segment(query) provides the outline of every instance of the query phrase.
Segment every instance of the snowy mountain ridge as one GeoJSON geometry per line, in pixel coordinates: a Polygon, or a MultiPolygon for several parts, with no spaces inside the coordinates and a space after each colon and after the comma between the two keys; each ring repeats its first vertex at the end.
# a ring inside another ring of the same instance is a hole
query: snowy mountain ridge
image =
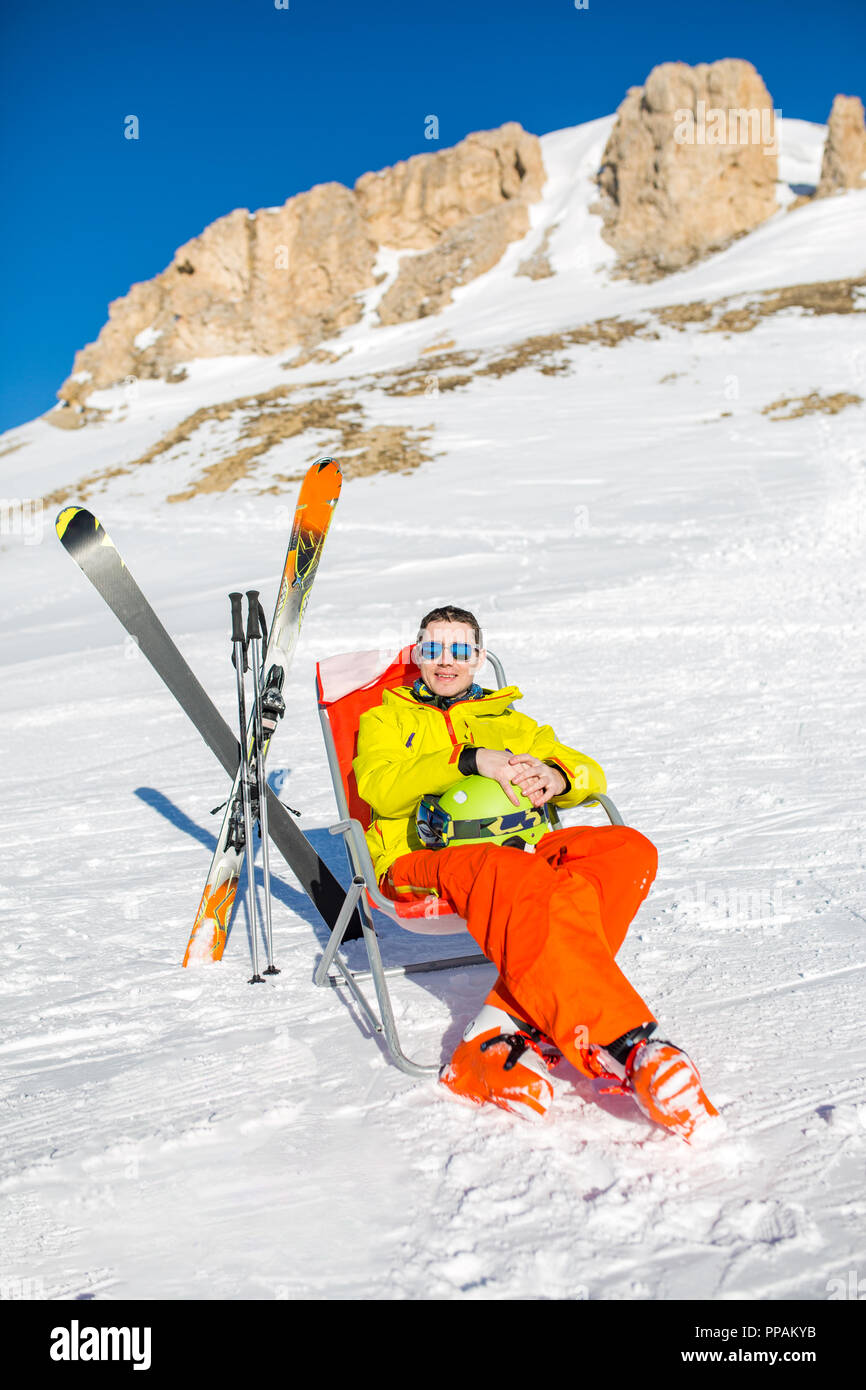
{"type": "MultiPolygon", "coordinates": [[[[455,302],[431,319],[382,328],[374,312],[406,253],[391,253],[382,260],[389,278],[369,293],[369,306],[361,321],[330,342],[333,362],[319,361],[292,368],[292,356],[202,359],[185,364],[186,380],[171,384],[132,378],[123,385],[91,395],[92,407],[105,412],[105,425],[57,437],[39,421],[6,433],[1,446],[8,453],[6,495],[34,496],[37,489],[59,501],[77,477],[109,474],[157,446],[169,455],[172,478],[183,482],[189,449],[166,450],[173,430],[203,411],[264,392],[343,383],[349,392],[358,378],[403,368],[414,359],[420,372],[431,355],[448,366],[453,354],[490,351],[542,333],[565,332],[602,318],[628,320],[661,307],[694,301],[711,303],[726,296],[857,276],[863,271],[857,232],[863,221],[863,195],[851,194],[775,215],[769,222],[709,260],[647,286],[609,277],[616,256],[601,238],[599,217],[589,210],[597,193],[592,180],[614,118],[609,117],[541,138],[547,179],[542,200],[531,208],[532,228],[523,241],[512,245],[494,269],[455,293],[455,302]],[[532,280],[515,274],[522,263],[543,245],[554,273],[548,279],[532,280]]],[[[825,128],[797,120],[781,121],[779,202],[793,197],[792,188],[817,179],[825,128]]],[[[439,389],[435,364],[422,376],[427,397],[439,389]]],[[[283,475],[281,450],[270,450],[266,461],[277,476],[283,475]]],[[[213,458],[214,439],[197,440],[199,458],[213,458]]],[[[405,410],[376,417],[399,430],[405,410]]],[[[188,496],[189,487],[168,488],[168,496],[188,496]]],[[[231,485],[235,474],[229,468],[217,486],[231,485]]]]}

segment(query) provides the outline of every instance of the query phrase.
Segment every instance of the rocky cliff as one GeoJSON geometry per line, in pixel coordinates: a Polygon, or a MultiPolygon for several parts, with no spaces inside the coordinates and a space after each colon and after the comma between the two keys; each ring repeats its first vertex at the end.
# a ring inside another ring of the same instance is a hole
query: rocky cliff
{"type": "Polygon", "coordinates": [[[617,119],[605,150],[598,178],[605,239],[617,250],[620,273],[646,280],[678,269],[756,227],[776,210],[777,148],[772,98],[752,64],[741,60],[727,59],[710,64],[665,63],[652,70],[644,86],[631,88],[617,112],[617,119]]]}
{"type": "Polygon", "coordinates": [[[545,180],[539,140],[512,122],[497,130],[472,134],[451,149],[415,156],[388,169],[360,177],[353,190],[333,182],[292,197],[281,207],[256,211],[234,210],[179,248],[167,269],[109,305],[109,317],[96,342],[77,352],[72,373],[57,395],[72,408],[52,411],[47,418],[60,425],[79,425],[87,418],[82,406],[91,392],[131,377],[177,379],[189,359],[237,354],[273,354],[300,346],[308,350],[360,318],[362,293],[376,286],[375,262],[381,247],[422,252],[405,258],[378,308],[383,324],[424,317],[450,301],[452,289],[493,267],[510,243],[529,230],[528,205],[539,197],[545,180]]]}

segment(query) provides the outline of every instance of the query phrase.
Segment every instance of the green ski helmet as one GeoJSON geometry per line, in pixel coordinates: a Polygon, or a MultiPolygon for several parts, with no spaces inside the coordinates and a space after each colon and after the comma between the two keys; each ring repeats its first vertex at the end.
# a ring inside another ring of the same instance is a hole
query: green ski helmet
{"type": "Polygon", "coordinates": [[[416,826],[423,845],[427,848],[451,847],[485,841],[506,845],[517,838],[533,845],[552,827],[544,807],[535,808],[528,797],[515,785],[519,803],[516,808],[498,781],[481,775],[474,775],[462,778],[441,794],[428,793],[421,800],[416,815],[416,826]]]}

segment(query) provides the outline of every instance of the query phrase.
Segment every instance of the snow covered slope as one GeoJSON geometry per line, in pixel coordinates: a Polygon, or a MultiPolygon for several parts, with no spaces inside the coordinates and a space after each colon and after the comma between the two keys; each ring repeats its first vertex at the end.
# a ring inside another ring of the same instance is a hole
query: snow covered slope
{"type": "MultiPolygon", "coordinates": [[[[359,409],[364,431],[395,427],[425,441],[428,460],[409,471],[348,478],[312,597],[271,769],[318,850],[345,877],[313,697],[317,656],[407,641],[424,609],[447,599],[473,607],[530,712],[602,763],[620,811],[659,846],[660,873],[619,958],[671,1037],[693,1052],[729,1132],[712,1152],[694,1153],[565,1068],[549,1121],[526,1127],[500,1111],[473,1111],[395,1069],[343,999],[311,985],[324,928],[280,861],[274,858],[276,979],[252,991],[243,902],[221,967],[184,973],[179,965],[211,852],[225,779],[174,703],[54,540],[52,514],[7,506],[0,555],[3,766],[2,1060],[4,1277],[37,1280],[46,1296],[296,1298],[821,1299],[864,1260],[862,1169],[866,1155],[863,845],[864,612],[866,341],[863,290],[834,291],[832,313],[784,303],[727,333],[705,328],[769,291],[863,276],[866,193],[784,211],[718,256],[648,287],[613,279],[589,184],[611,122],[608,118],[542,140],[549,180],[528,236],[436,318],[380,330],[372,313],[331,345],[341,360],[288,369],[276,358],[194,362],[179,385],[145,382],[101,394],[108,421],[66,434],[36,420],[0,439],[4,498],[28,500],[89,478],[90,502],[227,718],[233,720],[227,591],[256,586],[271,603],[297,485],[282,481],[341,440],[336,424],[284,436],[226,491],[194,491],[207,466],[234,455],[265,394],[292,384],[298,400],[327,397],[359,409]],[[514,276],[547,234],[552,278],[514,276]],[[178,442],[124,472],[175,429],[178,442]],[[573,332],[614,318],[629,330],[573,332]],[[674,308],[715,305],[709,320],[674,308]]],[[[408,1051],[423,1060],[445,1061],[493,979],[486,967],[397,981],[393,993],[408,1051]]],[[[816,182],[824,128],[783,122],[784,185],[816,182]]],[[[383,950],[397,962],[422,948],[383,925],[383,950]]]]}

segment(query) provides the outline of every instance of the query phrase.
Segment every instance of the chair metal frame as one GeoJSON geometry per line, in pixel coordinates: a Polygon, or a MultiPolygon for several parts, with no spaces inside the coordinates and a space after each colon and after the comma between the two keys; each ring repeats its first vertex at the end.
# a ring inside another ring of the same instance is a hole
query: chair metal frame
{"type": "MultiPolygon", "coordinates": [[[[437,1075],[439,1066],[414,1062],[404,1054],[395,1022],[387,978],[492,963],[483,953],[446,957],[386,967],[383,963],[371,908],[375,907],[409,933],[428,935],[454,935],[468,930],[465,920],[454,913],[411,919],[399,913],[398,904],[384,895],[378,887],[363,825],[350,814],[326,704],[317,697],[317,702],[330,773],[341,820],[328,828],[331,835],[342,835],[352,875],[351,883],[326,947],[314,973],[315,986],[348,987],[373,1033],[381,1035],[395,1064],[407,1074],[419,1077],[437,1075]],[[360,908],[361,928],[369,965],[367,970],[353,971],[339,952],[356,907],[360,908]],[[359,983],[372,980],[378,1007],[378,1016],[359,983]]],[[[614,803],[606,794],[596,793],[578,804],[582,807],[596,802],[602,806],[611,824],[624,824],[614,803]]],[[[504,670],[498,658],[488,650],[487,657],[493,667],[500,689],[506,685],[504,670]]],[[[431,906],[440,900],[431,896],[431,906]]],[[[554,823],[560,823],[554,810],[554,823]]]]}

